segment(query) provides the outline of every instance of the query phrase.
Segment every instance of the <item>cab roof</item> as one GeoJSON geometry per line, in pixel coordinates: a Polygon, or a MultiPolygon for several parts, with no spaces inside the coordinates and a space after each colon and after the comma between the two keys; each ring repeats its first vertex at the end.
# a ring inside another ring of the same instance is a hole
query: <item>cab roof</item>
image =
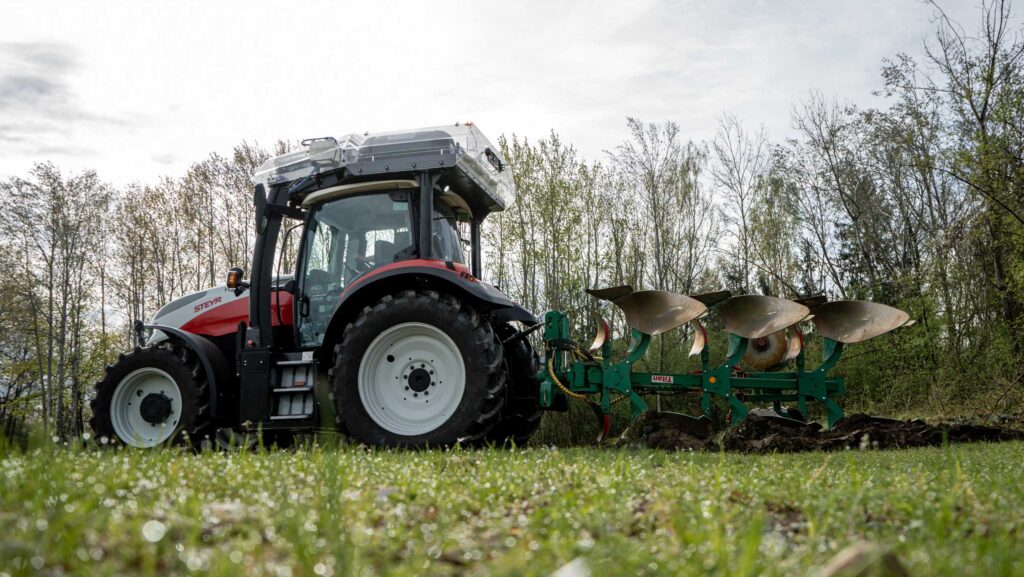
{"type": "Polygon", "coordinates": [[[254,183],[263,185],[268,190],[272,187],[287,187],[290,201],[298,206],[321,190],[354,184],[408,179],[425,170],[439,173],[438,186],[463,199],[476,216],[506,209],[514,201],[515,191],[511,170],[496,147],[471,123],[390,132],[351,134],[338,139],[329,137],[305,140],[300,150],[268,159],[253,174],[254,183]]]}

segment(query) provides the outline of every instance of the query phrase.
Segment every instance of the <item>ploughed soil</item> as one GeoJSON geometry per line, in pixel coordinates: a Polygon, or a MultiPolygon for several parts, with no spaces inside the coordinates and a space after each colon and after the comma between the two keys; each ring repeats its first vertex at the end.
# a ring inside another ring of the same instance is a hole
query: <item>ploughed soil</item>
{"type": "Polygon", "coordinates": [[[696,419],[675,413],[648,412],[622,434],[618,443],[674,450],[702,450],[753,453],[824,451],[852,449],[889,449],[940,445],[944,443],[993,442],[1024,439],[1024,431],[996,426],[973,424],[929,424],[921,420],[897,420],[858,414],[848,415],[830,429],[824,429],[821,424],[779,417],[762,410],[753,412],[737,426],[716,432],[708,419],[696,419]]]}

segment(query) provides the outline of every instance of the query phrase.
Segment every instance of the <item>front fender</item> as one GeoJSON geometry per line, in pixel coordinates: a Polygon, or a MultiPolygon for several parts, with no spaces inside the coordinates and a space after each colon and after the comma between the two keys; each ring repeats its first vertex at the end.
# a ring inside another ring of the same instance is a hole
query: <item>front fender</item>
{"type": "MultiPolygon", "coordinates": [[[[220,416],[217,409],[217,402],[220,395],[218,391],[223,392],[231,376],[229,365],[220,350],[207,338],[187,332],[177,328],[156,324],[147,324],[142,327],[156,331],[160,331],[172,339],[178,339],[194,353],[198,356],[207,376],[208,385],[210,389],[210,411],[213,416],[220,416]]],[[[150,343],[155,342],[151,338],[150,343]]],[[[157,342],[164,340],[160,338],[157,342]]]]}

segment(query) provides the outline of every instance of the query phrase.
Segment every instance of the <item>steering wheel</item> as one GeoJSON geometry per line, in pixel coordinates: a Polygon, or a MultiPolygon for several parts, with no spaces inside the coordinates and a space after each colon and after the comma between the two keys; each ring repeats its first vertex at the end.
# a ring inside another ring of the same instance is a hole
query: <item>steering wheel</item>
{"type": "Polygon", "coordinates": [[[357,264],[362,270],[354,270],[352,271],[358,274],[361,274],[373,269],[374,268],[374,264],[372,260],[365,257],[356,256],[355,260],[357,264]]]}
{"type": "Polygon", "coordinates": [[[305,284],[307,287],[314,286],[321,286],[324,294],[328,293],[332,285],[338,285],[339,281],[338,277],[322,269],[310,269],[307,271],[305,284]]]}

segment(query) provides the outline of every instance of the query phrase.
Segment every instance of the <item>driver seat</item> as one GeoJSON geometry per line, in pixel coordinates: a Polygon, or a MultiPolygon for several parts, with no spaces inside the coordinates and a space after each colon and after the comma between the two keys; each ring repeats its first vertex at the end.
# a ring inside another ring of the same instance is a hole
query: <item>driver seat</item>
{"type": "Polygon", "coordinates": [[[385,240],[376,240],[374,243],[374,261],[377,266],[382,266],[391,263],[395,261],[396,249],[396,244],[385,240]]]}

